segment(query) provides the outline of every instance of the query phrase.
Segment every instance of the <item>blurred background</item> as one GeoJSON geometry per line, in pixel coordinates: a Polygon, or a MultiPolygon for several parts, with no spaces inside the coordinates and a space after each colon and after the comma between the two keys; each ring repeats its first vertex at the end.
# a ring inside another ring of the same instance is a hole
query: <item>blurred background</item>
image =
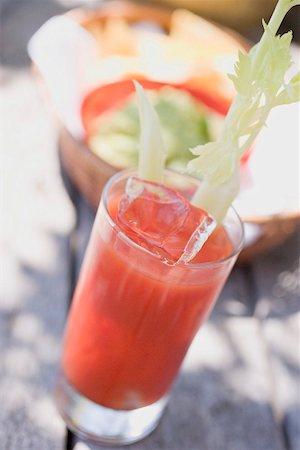
{"type": "MultiPolygon", "coordinates": [[[[73,0],[1,0],[0,4],[1,12],[1,65],[5,67],[18,67],[30,64],[26,48],[28,40],[37,29],[49,18],[54,15],[63,13],[69,9],[77,7],[93,7],[99,5],[104,1],[94,0],[79,1],[73,0]]],[[[181,0],[143,1],[136,1],[137,4],[146,4],[156,6],[163,6],[167,8],[186,8],[214,21],[238,31],[250,39],[257,40],[261,32],[261,18],[268,20],[277,0],[213,0],[207,1],[181,0]]],[[[298,8],[293,8],[286,17],[280,32],[291,29],[294,33],[294,39],[299,42],[300,36],[299,22],[300,17],[298,8]]]]}
{"type": "MultiPolygon", "coordinates": [[[[49,100],[53,92],[44,92],[38,81],[43,81],[44,74],[40,77],[33,77],[32,62],[28,54],[27,46],[30,39],[49,18],[62,14],[74,8],[83,8],[88,12],[99,6],[114,3],[109,1],[88,0],[84,1],[68,0],[0,0],[1,30],[0,67],[2,103],[1,108],[2,119],[0,128],[3,144],[5,164],[14,170],[4,170],[4,177],[11,177],[9,184],[15,183],[17,168],[23,164],[30,164],[27,156],[34,148],[55,145],[59,136],[59,128],[56,121],[58,114],[55,108],[66,92],[72,91],[72,76],[66,76],[59,87],[61,91],[53,106],[49,100]],[[37,126],[36,113],[48,132],[47,139],[43,138],[43,128],[37,126]],[[41,112],[37,113],[39,107],[41,112]]],[[[168,13],[176,8],[185,8],[210,20],[223,28],[234,40],[233,46],[238,47],[239,40],[245,39],[241,44],[248,46],[257,41],[262,33],[261,18],[268,20],[276,2],[272,0],[212,0],[208,1],[168,0],[160,1],[137,1],[132,3],[138,6],[145,5],[155,8],[160,8],[168,13]]],[[[294,44],[299,43],[300,35],[299,25],[300,19],[300,8],[293,8],[284,19],[280,32],[293,29],[294,44]]],[[[74,55],[69,55],[67,45],[66,50],[62,50],[62,54],[58,56],[58,63],[52,64],[50,76],[59,83],[65,61],[71,62],[74,55]]],[[[40,46],[43,61],[54,61],[55,36],[53,36],[52,54],[50,45],[43,50],[43,42],[40,46]]],[[[291,157],[288,169],[293,173],[288,181],[293,180],[293,191],[297,182],[296,165],[291,157]]],[[[231,100],[233,93],[232,87],[226,79],[225,93],[226,101],[231,100]]],[[[291,125],[291,132],[287,131],[285,137],[295,142],[296,137],[295,125],[291,125]]],[[[62,106],[64,114],[68,108],[72,112],[73,104],[67,97],[61,101],[69,104],[62,106]]],[[[76,172],[77,152],[71,167],[67,169],[76,172]]],[[[299,51],[295,50],[296,67],[299,63],[299,51]]],[[[217,45],[222,45],[223,36],[219,35],[217,45]]],[[[42,158],[41,153],[36,152],[34,159],[42,158]]],[[[209,42],[206,46],[214,51],[214,45],[209,42]]],[[[78,70],[73,70],[74,79],[78,78],[78,70]]],[[[224,84],[225,75],[222,80],[218,79],[219,85],[224,84]]],[[[211,64],[220,64],[217,57],[211,64]]],[[[20,171],[19,176],[23,177],[27,171],[20,171]]],[[[116,45],[120,45],[122,38],[118,37],[116,45]]],[[[128,38],[121,25],[121,32],[128,38]]],[[[212,80],[215,92],[217,84],[212,80]]],[[[90,185],[89,190],[94,192],[94,187],[90,185]]],[[[224,46],[233,44],[229,41],[224,46]]],[[[76,104],[78,111],[81,106],[76,104]]],[[[97,196],[94,205],[99,200],[97,196]]],[[[202,78],[198,84],[203,82],[202,78]]],[[[95,72],[97,80],[97,70],[95,72]]]]}

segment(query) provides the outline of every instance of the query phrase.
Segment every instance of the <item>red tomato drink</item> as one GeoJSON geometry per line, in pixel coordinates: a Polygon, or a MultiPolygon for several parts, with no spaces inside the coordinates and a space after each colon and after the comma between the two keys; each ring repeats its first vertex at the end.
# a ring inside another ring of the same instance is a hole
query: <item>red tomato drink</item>
{"type": "MultiPolygon", "coordinates": [[[[63,372],[66,379],[81,395],[95,403],[114,410],[132,410],[154,404],[168,393],[191,342],[197,331],[210,312],[220,292],[240,249],[242,234],[240,225],[238,236],[234,236],[226,225],[218,227],[209,238],[195,258],[187,264],[165,264],[165,254],[172,255],[185,246],[192,213],[197,215],[196,220],[201,220],[206,213],[200,210],[195,212],[188,209],[185,224],[176,229],[171,202],[164,203],[163,222],[157,226],[157,209],[149,206],[149,199],[138,199],[139,219],[135,219],[134,225],[139,227],[144,220],[143,237],[127,228],[124,219],[133,222],[130,209],[119,215],[120,200],[127,174],[116,175],[104,192],[72,304],[66,331],[62,361],[63,372]],[[164,243],[162,234],[166,224],[175,229],[164,243]],[[163,259],[152,251],[153,243],[163,246],[163,259]]],[[[173,201],[185,206],[186,201],[174,196],[173,201]]],[[[129,207],[134,209],[134,201],[129,207]]],[[[176,211],[181,206],[176,203],[176,211]]],[[[174,177],[188,178],[180,175],[174,177]]]]}

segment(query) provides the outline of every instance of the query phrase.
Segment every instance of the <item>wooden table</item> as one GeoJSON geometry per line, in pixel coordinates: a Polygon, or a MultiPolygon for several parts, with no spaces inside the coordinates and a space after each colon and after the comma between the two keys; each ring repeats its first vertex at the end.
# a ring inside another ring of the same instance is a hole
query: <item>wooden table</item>
{"type": "MultiPolygon", "coordinates": [[[[0,450],[94,450],[98,447],[83,442],[68,432],[54,405],[53,395],[64,326],[70,297],[94,215],[77,193],[72,190],[73,204],[61,179],[56,140],[56,132],[39,99],[26,59],[14,58],[15,36],[24,43],[24,28],[10,27],[16,18],[25,25],[38,13],[37,3],[28,9],[29,1],[18,3],[19,9],[7,9],[4,34],[10,46],[1,65],[1,106],[4,112],[1,117],[1,149],[0,180],[4,183],[1,200],[0,335],[0,450]]],[[[143,441],[127,448],[141,450],[299,450],[300,434],[299,424],[300,404],[299,378],[299,271],[297,264],[299,253],[299,232],[282,246],[244,266],[235,267],[210,319],[198,334],[190,350],[172,394],[169,406],[157,430],[143,441]]],[[[51,6],[49,15],[59,11],[51,6]]],[[[39,19],[41,24],[46,18],[45,14],[39,19]]]]}
{"type": "MultiPolygon", "coordinates": [[[[286,245],[246,265],[235,267],[209,321],[198,334],[188,354],[172,395],[169,406],[157,430],[142,442],[128,448],[143,450],[177,449],[196,450],[256,450],[297,449],[299,434],[299,414],[297,369],[297,346],[299,335],[299,317],[296,292],[298,284],[295,261],[297,257],[297,235],[293,237],[286,245]]],[[[80,266],[83,249],[86,245],[94,213],[76,191],[70,189],[77,213],[77,223],[73,233],[74,250],[72,267],[75,279],[80,266]]],[[[68,440],[70,449],[97,449],[97,446],[88,445],[69,433],[68,440]]]]}

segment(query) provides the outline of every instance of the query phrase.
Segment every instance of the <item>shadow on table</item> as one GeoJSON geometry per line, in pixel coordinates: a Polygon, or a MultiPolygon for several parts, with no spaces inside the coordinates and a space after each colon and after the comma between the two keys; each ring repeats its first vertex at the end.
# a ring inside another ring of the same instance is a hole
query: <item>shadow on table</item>
{"type": "MultiPolygon", "coordinates": [[[[292,406],[286,409],[283,421],[284,428],[277,426],[272,409],[271,391],[265,392],[265,385],[261,386],[261,377],[268,380],[268,374],[264,371],[266,367],[248,365],[249,352],[241,346],[242,341],[256,352],[258,359],[262,358],[260,351],[259,329],[253,328],[252,314],[229,315],[221,309],[218,314],[213,315],[200,334],[199,339],[205,346],[205,339],[217,345],[210,350],[211,354],[207,356],[214,364],[220,359],[215,369],[199,362],[193,368],[188,364],[178,379],[171,396],[169,405],[159,427],[152,435],[141,442],[128,447],[137,450],[248,450],[253,447],[257,450],[269,448],[281,450],[286,430],[289,439],[293,439],[298,431],[296,418],[297,406],[292,406]],[[243,330],[244,340],[239,333],[243,330]],[[226,354],[229,359],[226,364],[226,354]]],[[[50,267],[41,269],[23,262],[20,267],[22,277],[28,281],[30,288],[23,298],[22,314],[15,315],[12,311],[9,317],[11,340],[4,358],[4,368],[13,388],[14,382],[23,383],[29,392],[35,391],[36,404],[41,403],[41,393],[52,389],[57,369],[58,355],[67,307],[68,293],[66,289],[68,272],[66,265],[66,255],[69,251],[68,241],[65,236],[52,233],[50,238],[58,252],[52,260],[57,262],[50,267]]],[[[238,291],[236,285],[239,275],[238,269],[233,276],[238,278],[230,282],[236,287],[232,290],[229,284],[222,294],[221,301],[224,307],[227,301],[237,301],[238,291]]],[[[276,353],[284,368],[287,366],[296,386],[299,375],[299,368],[284,354],[276,353]]],[[[23,423],[32,423],[32,413],[23,406],[23,423]]],[[[49,414],[53,414],[53,405],[48,402],[49,414]]],[[[39,420],[34,416],[34,422],[39,420]]]]}
{"type": "MultiPolygon", "coordinates": [[[[52,233],[43,240],[39,236],[33,237],[30,248],[26,247],[16,262],[12,262],[8,269],[6,282],[9,288],[0,304],[0,389],[1,409],[0,414],[1,432],[0,447],[10,449],[42,449],[51,449],[58,448],[59,442],[64,433],[64,425],[58,416],[52,400],[52,392],[55,380],[63,330],[67,308],[66,299],[68,294],[66,278],[67,270],[65,264],[67,251],[67,240],[65,235],[52,233]],[[35,240],[37,248],[33,245],[35,240]]],[[[5,254],[6,265],[11,259],[5,254]]],[[[22,242],[28,238],[27,234],[22,237],[22,242]]]]}
{"type": "Polygon", "coordinates": [[[0,7],[1,46],[1,65],[19,69],[31,64],[27,51],[27,43],[31,37],[43,23],[51,17],[55,15],[64,13],[67,9],[54,0],[25,0],[0,0],[0,7]]]}
{"type": "MultiPolygon", "coordinates": [[[[224,376],[219,371],[204,369],[193,373],[182,374],[171,396],[170,402],[158,427],[152,434],[140,442],[121,448],[131,450],[247,450],[251,449],[260,450],[270,449],[275,450],[283,450],[281,431],[276,425],[268,402],[255,400],[239,395],[229,387],[224,376]]],[[[109,450],[110,447],[94,445],[86,442],[84,446],[70,446],[68,450],[109,450]]]]}

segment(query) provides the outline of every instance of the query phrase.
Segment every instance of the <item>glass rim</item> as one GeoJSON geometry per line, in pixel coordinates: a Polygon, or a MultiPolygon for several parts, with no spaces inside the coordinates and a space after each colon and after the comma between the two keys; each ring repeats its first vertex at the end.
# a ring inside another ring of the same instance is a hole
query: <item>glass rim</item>
{"type": "MultiPolygon", "coordinates": [[[[154,254],[147,249],[141,246],[128,237],[117,224],[110,215],[107,205],[108,195],[109,190],[118,179],[127,177],[127,179],[132,175],[137,173],[137,168],[128,168],[119,171],[111,177],[109,179],[106,183],[103,189],[100,202],[104,207],[104,211],[111,226],[119,232],[124,240],[131,246],[136,248],[143,253],[150,256],[156,260],[162,262],[159,256],[154,254]]],[[[245,239],[245,233],[243,223],[235,208],[231,205],[228,210],[233,212],[240,230],[241,235],[238,243],[230,254],[223,258],[216,261],[211,261],[196,263],[189,263],[183,265],[190,270],[208,267],[217,267],[223,265],[238,255],[243,247],[245,239]]],[[[164,173],[167,173],[187,179],[196,184],[202,181],[188,174],[182,174],[170,169],[164,169],[164,173]]],[[[174,265],[169,267],[183,267],[174,265]]]]}

